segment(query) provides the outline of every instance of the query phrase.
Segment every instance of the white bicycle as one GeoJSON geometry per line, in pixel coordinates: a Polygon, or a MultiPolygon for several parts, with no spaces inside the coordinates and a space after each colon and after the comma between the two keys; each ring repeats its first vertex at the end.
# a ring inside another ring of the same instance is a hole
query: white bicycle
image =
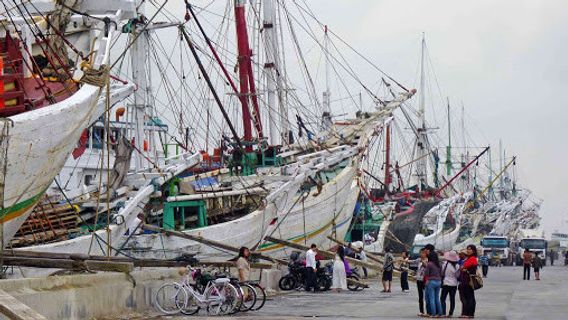
{"type": "Polygon", "coordinates": [[[223,278],[213,279],[208,282],[202,294],[190,283],[190,274],[194,279],[199,277],[201,270],[191,268],[189,265],[187,268],[189,272],[183,278],[181,282],[173,282],[164,284],[157,290],[154,301],[157,309],[164,314],[171,315],[182,313],[186,315],[191,315],[195,314],[202,308],[206,309],[209,315],[223,315],[230,314],[242,304],[241,297],[235,287],[230,282],[230,278],[223,278]]]}

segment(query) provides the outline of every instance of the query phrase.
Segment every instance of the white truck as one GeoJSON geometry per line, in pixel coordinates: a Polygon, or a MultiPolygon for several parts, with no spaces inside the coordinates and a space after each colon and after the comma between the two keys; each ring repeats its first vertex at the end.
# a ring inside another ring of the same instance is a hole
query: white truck
{"type": "Polygon", "coordinates": [[[493,235],[487,235],[481,240],[480,244],[482,248],[483,255],[487,255],[489,258],[492,265],[506,265],[504,266],[512,265],[512,253],[510,247],[510,243],[507,237],[503,236],[493,235]]]}
{"type": "Polygon", "coordinates": [[[534,254],[538,253],[544,266],[546,263],[547,255],[548,243],[544,237],[544,231],[541,229],[521,229],[517,238],[518,244],[516,258],[516,265],[522,265],[522,258],[523,254],[526,249],[530,250],[534,254]]]}

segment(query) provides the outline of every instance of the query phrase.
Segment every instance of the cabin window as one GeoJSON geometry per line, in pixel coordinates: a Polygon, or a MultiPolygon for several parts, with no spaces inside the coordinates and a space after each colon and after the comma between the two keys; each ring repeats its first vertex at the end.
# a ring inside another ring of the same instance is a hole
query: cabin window
{"type": "Polygon", "coordinates": [[[91,185],[91,184],[93,180],[93,175],[85,175],[84,178],[84,184],[87,186],[91,185]]]}

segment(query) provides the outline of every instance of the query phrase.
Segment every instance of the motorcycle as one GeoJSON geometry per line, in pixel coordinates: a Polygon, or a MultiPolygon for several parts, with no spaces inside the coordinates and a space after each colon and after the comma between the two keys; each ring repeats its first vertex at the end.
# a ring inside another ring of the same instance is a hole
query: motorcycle
{"type": "Polygon", "coordinates": [[[322,268],[317,268],[316,275],[316,285],[318,290],[322,291],[326,291],[330,289],[332,285],[333,266],[333,262],[329,262],[322,268]]]}
{"type": "Polygon", "coordinates": [[[289,291],[295,289],[300,289],[304,286],[305,280],[305,268],[301,262],[297,261],[291,261],[288,265],[288,273],[280,279],[279,284],[279,288],[283,291],[289,291]]]}

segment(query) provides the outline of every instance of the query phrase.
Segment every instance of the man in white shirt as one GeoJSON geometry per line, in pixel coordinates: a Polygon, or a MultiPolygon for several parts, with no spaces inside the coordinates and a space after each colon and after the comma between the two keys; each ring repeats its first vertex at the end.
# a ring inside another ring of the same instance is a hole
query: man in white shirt
{"type": "Polygon", "coordinates": [[[317,247],[316,244],[311,244],[310,249],[306,253],[306,260],[305,279],[306,283],[305,287],[306,291],[310,291],[313,287],[315,292],[317,290],[316,285],[316,273],[317,269],[316,262],[317,247]]]}

